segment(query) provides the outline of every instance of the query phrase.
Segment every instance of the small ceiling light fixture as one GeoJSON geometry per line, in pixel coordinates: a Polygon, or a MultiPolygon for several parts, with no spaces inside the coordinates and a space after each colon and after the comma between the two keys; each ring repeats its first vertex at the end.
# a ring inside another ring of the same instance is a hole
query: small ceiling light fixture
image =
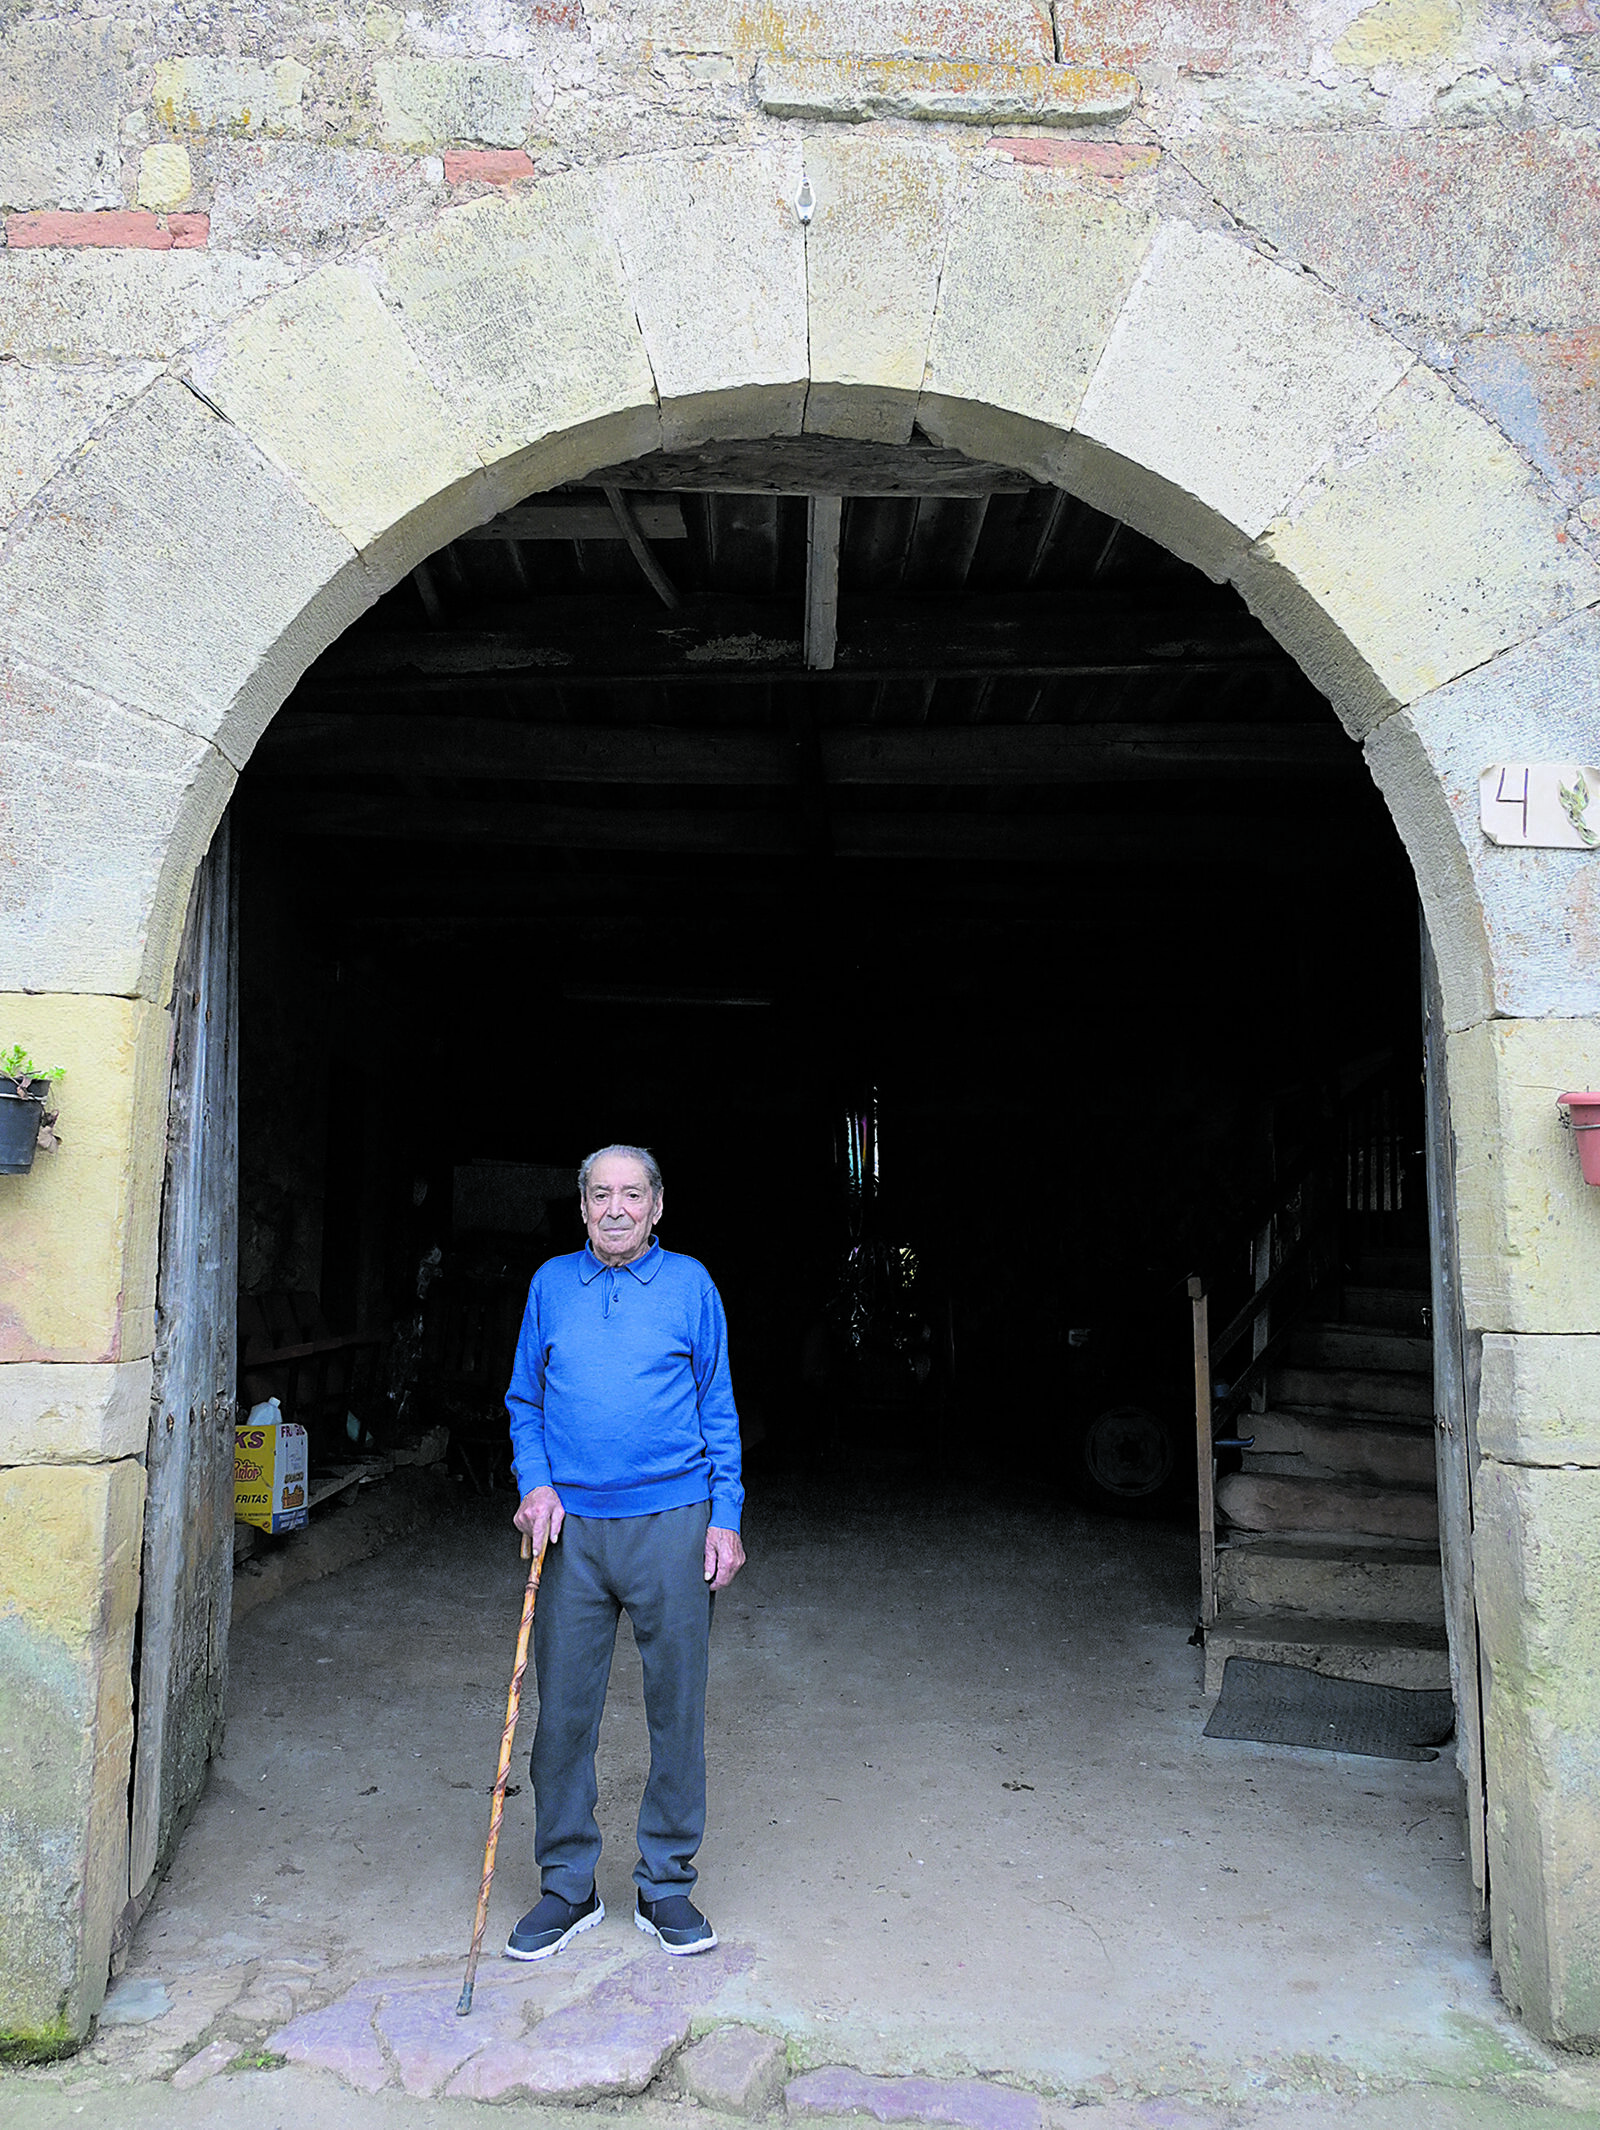
{"type": "Polygon", "coordinates": [[[815,214],[816,199],[808,174],[803,174],[794,202],[796,214],[802,227],[809,227],[815,214]]]}

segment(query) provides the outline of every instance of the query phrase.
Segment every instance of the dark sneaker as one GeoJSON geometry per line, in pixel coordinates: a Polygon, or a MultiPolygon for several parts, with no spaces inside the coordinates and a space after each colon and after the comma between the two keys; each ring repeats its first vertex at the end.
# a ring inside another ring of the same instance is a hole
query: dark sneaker
{"type": "Polygon", "coordinates": [[[515,1925],[505,1948],[507,1958],[522,1961],[535,1961],[556,1955],[577,1935],[599,1924],[605,1917],[604,1905],[595,1889],[584,1904],[572,1904],[553,1893],[545,1893],[534,1907],[515,1925]]]}
{"type": "Polygon", "coordinates": [[[675,1956],[695,1955],[715,1948],[718,1942],[714,1929],[708,1920],[685,1895],[670,1895],[654,1901],[648,1900],[641,1892],[637,1899],[636,1925],[641,1931],[656,1936],[665,1950],[675,1956]]]}

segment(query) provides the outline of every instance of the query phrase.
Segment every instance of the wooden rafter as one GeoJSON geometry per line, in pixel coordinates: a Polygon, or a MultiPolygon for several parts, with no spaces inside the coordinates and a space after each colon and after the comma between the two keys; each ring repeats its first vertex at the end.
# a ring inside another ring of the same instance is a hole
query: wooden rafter
{"type": "MultiPolygon", "coordinates": [[[[800,615],[791,600],[723,598],[693,602],[669,617],[637,596],[593,593],[535,599],[516,612],[481,616],[475,626],[433,630],[354,631],[333,648],[303,685],[318,696],[354,681],[363,696],[402,677],[407,688],[443,680],[453,689],[478,677],[585,686],[645,677],[762,681],[805,674],[800,615]]],[[[1045,601],[1034,595],[969,595],[958,600],[857,598],[840,603],[835,674],[866,679],[1165,674],[1249,667],[1299,680],[1285,654],[1250,618],[1207,607],[1180,609],[1165,601],[1119,602],[1105,595],[1063,593],[1045,601]]]]}
{"type": "Polygon", "coordinates": [[[824,673],[833,670],[837,646],[842,498],[836,495],[813,495],[808,502],[806,599],[803,654],[807,668],[824,673]]]}
{"type": "MultiPolygon", "coordinates": [[[[320,780],[374,774],[581,784],[780,787],[793,782],[794,733],[775,726],[734,728],[554,724],[458,715],[371,715],[289,709],[269,729],[256,755],[256,776],[320,780]]],[[[1326,722],[1096,723],[892,728],[826,728],[816,736],[821,772],[829,785],[1006,787],[1203,775],[1267,777],[1306,772],[1364,775],[1361,753],[1338,729],[1326,722]]]]}

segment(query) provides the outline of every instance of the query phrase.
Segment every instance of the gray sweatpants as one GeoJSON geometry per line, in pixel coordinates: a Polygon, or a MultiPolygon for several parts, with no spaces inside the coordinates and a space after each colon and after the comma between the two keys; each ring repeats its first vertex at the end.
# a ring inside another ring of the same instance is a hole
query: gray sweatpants
{"type": "Polygon", "coordinates": [[[652,1759],[639,1814],[636,1884],[647,1899],[688,1891],[697,1880],[693,1860],[703,1838],[706,1806],[704,1729],[711,1595],[703,1574],[708,1502],[649,1515],[614,1519],[566,1517],[559,1541],[547,1552],[535,1617],[535,1659],[540,1705],[530,1765],[536,1805],[535,1851],[543,1889],[574,1903],[587,1899],[600,1855],[595,1757],[620,1614],[626,1609],[640,1654],[652,1759]]]}

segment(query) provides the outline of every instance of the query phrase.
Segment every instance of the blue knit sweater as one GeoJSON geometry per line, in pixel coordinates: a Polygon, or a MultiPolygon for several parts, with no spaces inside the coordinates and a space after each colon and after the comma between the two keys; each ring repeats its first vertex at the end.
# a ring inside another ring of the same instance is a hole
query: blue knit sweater
{"type": "Polygon", "coordinates": [[[743,1501],[739,1427],[730,1381],[725,1314],[716,1287],[701,1263],[653,1243],[639,1259],[621,1268],[606,1267],[588,1248],[547,1261],[533,1277],[506,1400],[519,1490],[553,1485],[566,1510],[581,1517],[625,1518],[710,1500],[712,1525],[738,1531],[743,1501]]]}

